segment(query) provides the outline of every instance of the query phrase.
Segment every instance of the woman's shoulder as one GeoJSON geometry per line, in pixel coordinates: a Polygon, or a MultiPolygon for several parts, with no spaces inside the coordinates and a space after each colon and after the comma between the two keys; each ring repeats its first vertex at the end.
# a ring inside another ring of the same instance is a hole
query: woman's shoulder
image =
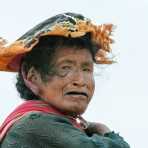
{"type": "Polygon", "coordinates": [[[9,140],[7,139],[14,141],[18,139],[23,139],[26,137],[34,137],[35,135],[39,135],[45,137],[45,135],[51,135],[54,130],[58,128],[58,129],[62,129],[68,126],[72,126],[71,122],[66,118],[63,116],[38,112],[34,111],[36,112],[30,112],[25,115],[20,119],[14,123],[7,133],[4,139],[4,141],[9,140]]]}
{"type": "Polygon", "coordinates": [[[62,130],[64,128],[62,127],[71,126],[71,124],[69,120],[64,117],[57,115],[50,114],[39,112],[30,112],[25,115],[20,119],[10,128],[2,142],[2,147],[8,147],[8,144],[9,146],[11,142],[11,147],[19,148],[18,147],[17,145],[26,144],[26,145],[31,143],[32,145],[36,145],[35,147],[37,147],[37,142],[36,140],[38,139],[38,143],[43,143],[44,140],[49,141],[50,137],[56,137],[57,133],[58,135],[58,130],[56,130],[57,128],[62,130]]]}
{"type": "Polygon", "coordinates": [[[51,126],[53,122],[53,124],[54,124],[58,123],[56,124],[60,123],[71,124],[71,123],[68,118],[65,117],[61,115],[52,114],[36,111],[33,112],[30,112],[25,115],[20,119],[17,121],[16,122],[13,126],[12,129],[17,127],[22,126],[22,128],[24,124],[24,126],[26,125],[27,127],[36,126],[45,125],[43,126],[49,125],[49,122],[51,126]]]}

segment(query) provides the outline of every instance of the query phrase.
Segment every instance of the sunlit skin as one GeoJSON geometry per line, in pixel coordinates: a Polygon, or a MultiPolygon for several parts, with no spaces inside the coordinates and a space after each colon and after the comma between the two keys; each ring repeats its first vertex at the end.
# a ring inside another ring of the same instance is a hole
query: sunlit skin
{"type": "Polygon", "coordinates": [[[93,95],[94,91],[94,87],[93,66],[94,68],[92,56],[89,50],[87,49],[64,48],[56,50],[56,51],[54,59],[54,65],[56,70],[56,74],[52,76],[49,76],[48,80],[46,82],[42,81],[42,80],[39,74],[34,73],[34,75],[28,75],[28,79],[38,87],[39,96],[45,101],[65,113],[71,115],[79,115],[83,113],[86,109],[93,95]]]}

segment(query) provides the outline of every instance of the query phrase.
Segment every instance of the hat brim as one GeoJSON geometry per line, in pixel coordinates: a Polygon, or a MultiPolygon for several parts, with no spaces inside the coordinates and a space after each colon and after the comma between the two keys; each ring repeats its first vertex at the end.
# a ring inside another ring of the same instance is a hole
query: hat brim
{"type": "Polygon", "coordinates": [[[1,45],[0,50],[0,70],[3,71],[14,72],[18,72],[20,67],[21,58],[28,52],[32,50],[32,49],[39,41],[41,36],[47,36],[56,35],[61,36],[70,37],[74,38],[82,36],[89,32],[91,33],[91,39],[94,43],[98,44],[101,48],[96,55],[96,62],[102,64],[110,64],[113,62],[106,56],[111,50],[110,44],[114,42],[113,41],[111,37],[110,38],[113,27],[113,25],[111,24],[96,25],[91,22],[90,20],[86,19],[77,19],[73,25],[72,23],[67,21],[60,23],[55,22],[51,24],[50,19],[49,19],[45,21],[36,26],[32,29],[30,30],[15,42],[8,46],[1,45]]]}

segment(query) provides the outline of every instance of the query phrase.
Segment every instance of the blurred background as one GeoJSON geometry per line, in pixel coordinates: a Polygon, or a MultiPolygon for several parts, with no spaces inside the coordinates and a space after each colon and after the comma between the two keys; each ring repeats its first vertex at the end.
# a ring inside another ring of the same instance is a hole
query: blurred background
{"type": "MultiPolygon", "coordinates": [[[[112,1],[104,0],[76,0],[72,1],[68,0],[20,0],[0,0],[0,36],[11,42],[15,41],[19,37],[35,25],[47,18],[59,13],[68,12],[73,12],[80,13],[87,17],[92,19],[96,23],[100,24],[105,23],[112,23],[117,26],[114,33],[114,37],[115,43],[112,47],[117,63],[111,65],[104,68],[98,66],[96,69],[98,74],[95,74],[96,88],[94,96],[84,116],[87,120],[101,122],[106,124],[113,130],[117,132],[125,138],[132,148],[148,148],[147,138],[148,128],[148,119],[147,115],[148,109],[148,92],[147,88],[148,82],[148,69],[146,65],[148,62],[148,51],[147,47],[148,39],[148,28],[147,30],[148,22],[148,0],[110,0],[112,1]]],[[[6,117],[16,106],[22,102],[15,88],[16,73],[0,72],[0,125],[6,117]]]]}

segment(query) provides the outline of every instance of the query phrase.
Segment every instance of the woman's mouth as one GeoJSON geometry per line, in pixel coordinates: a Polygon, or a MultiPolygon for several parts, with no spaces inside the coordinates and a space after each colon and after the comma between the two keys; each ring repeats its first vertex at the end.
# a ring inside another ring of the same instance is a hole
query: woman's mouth
{"type": "Polygon", "coordinates": [[[70,91],[64,94],[67,95],[68,95],[72,97],[77,98],[81,97],[84,98],[88,98],[88,94],[86,92],[74,91],[70,91]]]}

